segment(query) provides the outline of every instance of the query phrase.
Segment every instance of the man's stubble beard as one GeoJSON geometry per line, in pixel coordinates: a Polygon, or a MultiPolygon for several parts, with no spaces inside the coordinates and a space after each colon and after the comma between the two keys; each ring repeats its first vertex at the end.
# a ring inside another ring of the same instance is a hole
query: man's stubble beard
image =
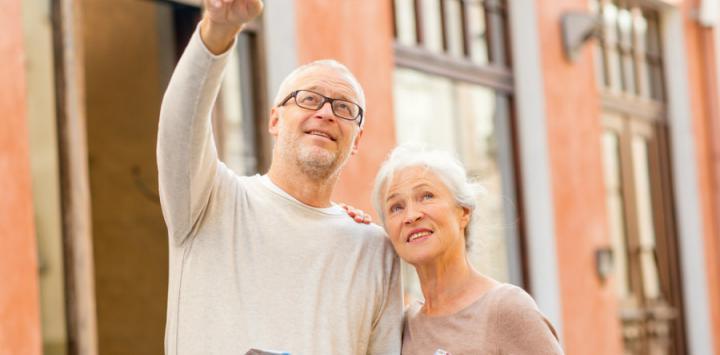
{"type": "Polygon", "coordinates": [[[343,166],[350,156],[349,151],[342,156],[340,152],[332,152],[319,147],[301,143],[303,137],[302,133],[291,138],[281,139],[277,139],[275,149],[279,149],[281,159],[294,162],[303,175],[304,174],[314,180],[326,180],[338,174],[343,166]]]}

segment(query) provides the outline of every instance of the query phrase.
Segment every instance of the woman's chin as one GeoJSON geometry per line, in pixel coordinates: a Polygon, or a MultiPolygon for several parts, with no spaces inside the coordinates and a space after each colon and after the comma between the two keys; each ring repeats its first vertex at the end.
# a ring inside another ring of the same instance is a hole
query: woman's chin
{"type": "Polygon", "coordinates": [[[406,250],[399,253],[399,256],[406,262],[412,265],[417,268],[418,267],[431,262],[436,259],[438,253],[433,252],[429,250],[414,250],[410,251],[406,250]]]}

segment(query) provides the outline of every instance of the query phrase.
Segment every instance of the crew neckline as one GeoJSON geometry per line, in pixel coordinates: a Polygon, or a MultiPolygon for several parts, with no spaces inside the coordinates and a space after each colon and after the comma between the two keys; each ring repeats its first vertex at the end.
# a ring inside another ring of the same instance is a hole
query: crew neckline
{"type": "Polygon", "coordinates": [[[422,312],[422,307],[424,304],[424,300],[416,300],[416,317],[433,320],[438,319],[442,319],[451,317],[455,317],[472,309],[476,307],[487,299],[491,293],[494,293],[510,285],[506,283],[499,283],[486,291],[482,294],[474,301],[457,311],[449,314],[439,315],[427,315],[422,312]]]}
{"type": "Polygon", "coordinates": [[[258,174],[257,175],[260,179],[261,183],[272,191],[290,200],[310,209],[323,213],[336,215],[341,214],[346,214],[345,210],[337,204],[331,200],[331,206],[327,207],[316,207],[308,205],[300,201],[296,198],[281,188],[272,181],[267,174],[262,175],[258,174]]]}

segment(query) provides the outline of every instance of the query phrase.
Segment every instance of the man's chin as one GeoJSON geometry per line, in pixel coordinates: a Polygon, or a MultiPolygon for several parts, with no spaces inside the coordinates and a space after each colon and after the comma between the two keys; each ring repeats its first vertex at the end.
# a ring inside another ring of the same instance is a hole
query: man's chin
{"type": "Polygon", "coordinates": [[[331,161],[335,160],[338,154],[334,151],[324,147],[316,145],[309,144],[300,147],[300,155],[307,158],[305,160],[310,160],[331,161]]]}
{"type": "Polygon", "coordinates": [[[306,146],[301,148],[299,154],[299,159],[302,163],[307,164],[313,166],[317,168],[332,168],[337,160],[337,155],[336,153],[321,147],[315,146],[306,146]]]}

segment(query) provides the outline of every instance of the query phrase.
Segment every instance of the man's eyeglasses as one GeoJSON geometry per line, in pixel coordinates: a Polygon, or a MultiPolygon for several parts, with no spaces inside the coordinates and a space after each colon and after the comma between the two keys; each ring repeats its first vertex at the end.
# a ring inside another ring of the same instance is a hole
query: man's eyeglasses
{"type": "Polygon", "coordinates": [[[299,107],[311,110],[319,110],[326,102],[330,102],[332,111],[334,115],[340,118],[351,121],[357,121],[361,126],[363,117],[363,109],[357,104],[346,100],[330,98],[315,92],[307,90],[297,90],[290,93],[278,106],[283,106],[292,98],[294,98],[296,103],[299,107]]]}

